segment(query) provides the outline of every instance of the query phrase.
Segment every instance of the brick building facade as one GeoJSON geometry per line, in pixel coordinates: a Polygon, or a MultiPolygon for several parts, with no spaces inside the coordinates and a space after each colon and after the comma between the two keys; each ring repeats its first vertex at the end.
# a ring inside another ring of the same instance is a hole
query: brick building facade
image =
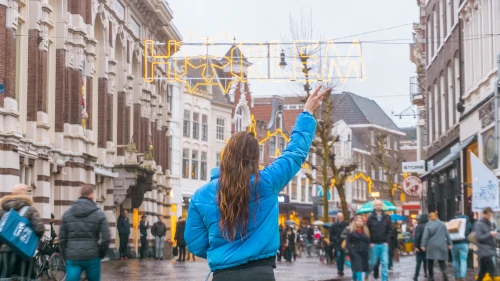
{"type": "MultiPolygon", "coordinates": [[[[6,89],[0,97],[0,152],[3,160],[0,166],[0,177],[4,183],[0,189],[0,195],[6,195],[14,184],[21,182],[33,187],[33,198],[48,230],[50,214],[55,213],[57,229],[62,215],[79,195],[79,188],[83,183],[95,186],[97,201],[108,218],[112,232],[111,257],[117,250],[116,219],[121,209],[129,209],[133,230],[129,242],[133,252],[138,246],[137,224],[140,214],[147,215],[150,221],[156,221],[155,216],[162,215],[170,225],[169,182],[169,139],[167,135],[169,118],[166,105],[168,86],[163,82],[146,83],[143,78],[144,60],[144,40],[150,39],[162,42],[182,39],[172,23],[172,11],[164,0],[135,1],[129,0],[83,0],[79,1],[31,0],[0,0],[0,82],[6,89]]],[[[165,74],[158,66],[157,75],[165,74]]]]}

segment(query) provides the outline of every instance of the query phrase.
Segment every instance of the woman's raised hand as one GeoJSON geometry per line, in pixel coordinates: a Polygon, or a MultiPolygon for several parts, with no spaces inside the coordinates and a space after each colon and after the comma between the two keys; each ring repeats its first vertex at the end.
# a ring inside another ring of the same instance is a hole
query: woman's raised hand
{"type": "Polygon", "coordinates": [[[312,114],[320,107],[323,101],[324,95],[332,89],[328,88],[320,93],[322,86],[319,86],[309,97],[306,102],[304,106],[304,111],[306,111],[312,114]]]}

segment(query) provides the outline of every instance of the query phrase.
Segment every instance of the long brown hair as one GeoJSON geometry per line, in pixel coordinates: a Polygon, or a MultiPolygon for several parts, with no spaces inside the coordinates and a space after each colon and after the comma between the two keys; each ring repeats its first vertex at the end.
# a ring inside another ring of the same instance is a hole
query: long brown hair
{"type": "Polygon", "coordinates": [[[351,233],[357,231],[357,227],[356,222],[359,218],[362,222],[363,220],[363,224],[362,228],[367,237],[371,237],[370,236],[369,230],[364,221],[364,218],[360,215],[356,215],[352,221],[349,227],[349,232],[351,233]]]}
{"type": "Polygon", "coordinates": [[[254,191],[257,204],[259,200],[258,193],[256,189],[259,178],[259,144],[253,133],[249,132],[238,132],[232,136],[224,149],[220,167],[220,175],[217,196],[217,202],[220,213],[219,228],[220,228],[224,238],[230,241],[234,241],[238,232],[241,238],[247,234],[247,228],[250,218],[251,180],[254,175],[254,191]]]}

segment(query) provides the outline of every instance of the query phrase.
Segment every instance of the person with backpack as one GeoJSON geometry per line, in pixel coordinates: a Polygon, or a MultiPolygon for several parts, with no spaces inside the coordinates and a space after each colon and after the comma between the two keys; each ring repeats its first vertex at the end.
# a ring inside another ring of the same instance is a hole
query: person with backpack
{"type": "Polygon", "coordinates": [[[455,217],[458,219],[466,219],[465,234],[465,239],[461,240],[453,241],[453,247],[451,252],[453,259],[453,264],[455,279],[457,281],[464,281],[467,273],[467,261],[469,249],[469,242],[467,239],[472,229],[472,225],[471,225],[469,217],[465,215],[459,214],[455,217]]]}
{"type": "Polygon", "coordinates": [[[63,255],[66,261],[66,281],[80,281],[82,271],[85,271],[86,275],[88,281],[101,281],[101,260],[106,256],[110,242],[110,235],[109,226],[104,212],[96,205],[95,201],[94,187],[90,185],[82,185],[80,192],[80,198],[73,202],[70,208],[64,214],[61,221],[60,232],[60,243],[63,250],[63,255]]]}
{"type": "MultiPolygon", "coordinates": [[[[40,239],[44,233],[44,225],[39,213],[33,206],[33,202],[29,194],[28,187],[23,184],[18,184],[13,187],[11,194],[5,196],[0,199],[0,219],[8,212],[12,209],[19,213],[24,207],[28,207],[24,215],[30,222],[33,231],[40,239]]],[[[17,249],[13,249],[5,244],[0,243],[0,270],[0,280],[23,280],[32,281],[36,280],[36,272],[37,264],[35,259],[24,260],[17,252],[17,249]]]]}

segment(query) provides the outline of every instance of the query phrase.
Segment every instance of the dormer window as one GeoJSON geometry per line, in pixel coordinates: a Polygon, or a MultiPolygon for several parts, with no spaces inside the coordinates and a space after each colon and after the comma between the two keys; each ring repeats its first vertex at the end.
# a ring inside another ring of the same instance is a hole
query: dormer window
{"type": "Polygon", "coordinates": [[[244,131],[243,130],[243,112],[241,107],[239,107],[236,112],[235,118],[236,122],[236,132],[244,131]]]}

